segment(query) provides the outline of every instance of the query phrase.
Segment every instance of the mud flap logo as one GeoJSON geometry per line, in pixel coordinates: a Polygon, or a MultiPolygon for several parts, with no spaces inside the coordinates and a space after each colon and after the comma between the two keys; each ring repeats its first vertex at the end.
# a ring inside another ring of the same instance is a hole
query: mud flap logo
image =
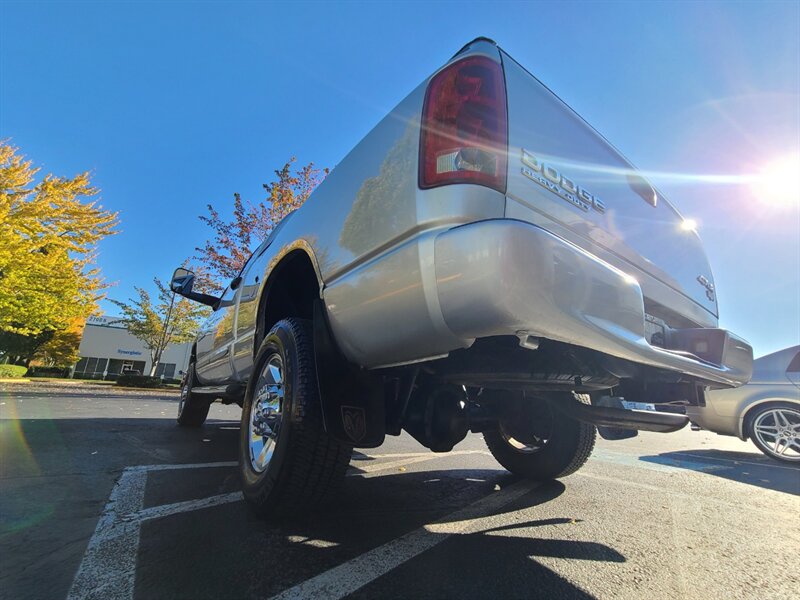
{"type": "Polygon", "coordinates": [[[364,409],[359,407],[343,406],[341,408],[343,427],[345,432],[352,441],[357,442],[363,439],[366,433],[366,417],[364,409]]]}

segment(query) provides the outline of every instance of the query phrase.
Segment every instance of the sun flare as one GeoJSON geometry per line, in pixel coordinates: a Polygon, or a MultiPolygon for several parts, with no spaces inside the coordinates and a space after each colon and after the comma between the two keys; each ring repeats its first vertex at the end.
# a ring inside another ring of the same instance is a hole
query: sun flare
{"type": "Polygon", "coordinates": [[[757,175],[751,185],[752,193],[763,203],[774,208],[800,206],[800,154],[785,156],[770,163],[757,175]]]}

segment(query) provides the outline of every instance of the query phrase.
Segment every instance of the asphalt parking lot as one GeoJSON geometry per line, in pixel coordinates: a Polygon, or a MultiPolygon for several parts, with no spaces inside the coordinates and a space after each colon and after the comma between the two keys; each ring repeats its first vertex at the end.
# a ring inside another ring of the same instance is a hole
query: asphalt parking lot
{"type": "Polygon", "coordinates": [[[562,481],[539,485],[516,479],[497,465],[478,436],[471,436],[450,454],[432,455],[409,437],[389,438],[382,448],[355,453],[342,492],[329,508],[296,520],[271,525],[253,518],[241,500],[235,466],[239,408],[213,405],[209,422],[201,430],[179,430],[174,424],[177,395],[13,385],[0,392],[0,595],[4,598],[111,599],[182,598],[486,598],[786,598],[795,596],[800,582],[796,562],[800,539],[800,469],[774,463],[740,440],[686,430],[671,435],[645,434],[624,442],[600,442],[587,467],[562,481]]]}

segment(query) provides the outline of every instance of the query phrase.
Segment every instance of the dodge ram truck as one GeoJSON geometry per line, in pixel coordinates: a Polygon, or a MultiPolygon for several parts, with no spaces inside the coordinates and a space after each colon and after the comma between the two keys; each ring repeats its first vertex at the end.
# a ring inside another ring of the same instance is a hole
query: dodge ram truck
{"type": "Polygon", "coordinates": [[[178,268],[170,284],[176,293],[214,308],[195,341],[179,401],[178,424],[189,428],[203,425],[213,400],[242,405],[240,471],[245,498],[256,511],[267,516],[301,511],[327,497],[343,477],[354,447],[371,448],[404,430],[433,452],[448,452],[470,432],[480,433],[499,464],[519,476],[541,480],[563,477],[582,467],[592,452],[597,431],[610,440],[633,436],[639,430],[672,432],[686,425],[685,406],[703,406],[706,390],[741,386],[752,376],[752,349],[745,341],[719,327],[714,280],[698,234],[660,192],[605,139],[493,41],[479,37],[417,87],[368,133],[321,183],[302,207],[285,217],[257,249],[219,297],[193,291],[194,273],[178,268]]]}

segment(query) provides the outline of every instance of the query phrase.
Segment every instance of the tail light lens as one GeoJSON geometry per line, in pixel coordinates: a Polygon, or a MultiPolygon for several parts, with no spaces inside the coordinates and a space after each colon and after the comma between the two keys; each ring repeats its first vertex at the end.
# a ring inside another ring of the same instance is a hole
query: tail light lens
{"type": "Polygon", "coordinates": [[[483,185],[505,193],[507,173],[507,113],[504,77],[501,65],[486,57],[476,56],[463,59],[447,67],[433,78],[428,87],[423,108],[420,147],[419,186],[423,188],[459,183],[469,183],[483,185]]]}

